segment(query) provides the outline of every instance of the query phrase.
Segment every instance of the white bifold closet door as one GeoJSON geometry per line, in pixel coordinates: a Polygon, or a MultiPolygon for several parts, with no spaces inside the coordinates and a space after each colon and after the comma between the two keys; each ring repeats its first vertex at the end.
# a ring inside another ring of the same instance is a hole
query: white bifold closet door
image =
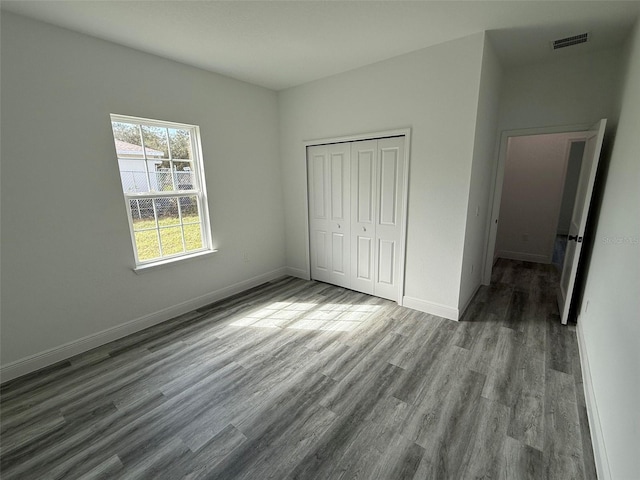
{"type": "Polygon", "coordinates": [[[399,297],[399,279],[401,259],[401,221],[403,214],[404,136],[381,139],[308,147],[310,245],[312,278],[366,293],[397,301],[399,297]]]}
{"type": "Polygon", "coordinates": [[[350,147],[348,143],[314,146],[308,150],[308,169],[310,244],[312,278],[348,288],[350,287],[350,206],[350,147]]]}

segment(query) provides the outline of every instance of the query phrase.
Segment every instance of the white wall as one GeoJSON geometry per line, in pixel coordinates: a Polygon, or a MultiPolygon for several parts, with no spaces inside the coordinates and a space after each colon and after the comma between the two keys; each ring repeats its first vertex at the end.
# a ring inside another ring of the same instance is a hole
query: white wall
{"type": "Polygon", "coordinates": [[[408,127],[412,127],[412,143],[411,148],[405,295],[413,299],[412,306],[425,309],[442,307],[441,314],[457,315],[464,236],[476,123],[484,34],[478,34],[425,49],[288,90],[279,93],[281,150],[285,205],[287,266],[301,274],[307,273],[306,174],[303,141],[408,127]]]}
{"type": "MultiPolygon", "coordinates": [[[[636,27],[622,101],[622,108],[595,233],[595,239],[588,270],[578,327],[584,348],[583,355],[588,361],[595,405],[599,414],[599,424],[604,442],[612,479],[640,479],[640,416],[637,409],[640,404],[640,163],[640,30],[636,27]]],[[[596,427],[596,439],[600,432],[596,427]]]]}
{"type": "Polygon", "coordinates": [[[267,275],[284,267],[284,223],[278,149],[277,95],[271,91],[4,12],[1,31],[2,111],[1,116],[2,195],[2,366],[57,347],[236,284],[267,275]],[[134,259],[110,124],[110,112],[200,125],[214,244],[221,251],[211,256],[137,275],[132,270],[134,259]],[[250,262],[242,261],[246,251],[250,262]]]}
{"type": "Polygon", "coordinates": [[[557,232],[560,235],[568,235],[576,197],[583,154],[584,154],[585,142],[572,142],[566,169],[565,179],[558,223],[557,232]]]}
{"type": "Polygon", "coordinates": [[[499,130],[508,130],[578,124],[592,124],[601,118],[607,118],[609,127],[615,126],[619,112],[620,79],[624,61],[624,54],[619,48],[571,57],[562,57],[561,60],[506,69],[501,100],[499,126],[499,130]]]}
{"type": "Polygon", "coordinates": [[[465,232],[463,262],[460,285],[459,309],[461,314],[480,284],[486,248],[488,220],[490,213],[490,189],[492,181],[493,166],[497,155],[496,148],[496,133],[503,72],[501,66],[488,37],[485,37],[479,95],[472,168],[470,174],[470,187],[465,232]]]}
{"type": "Polygon", "coordinates": [[[495,253],[497,257],[544,263],[551,263],[562,199],[570,145],[569,140],[577,134],[545,134],[541,135],[509,137],[506,158],[495,253]]]}

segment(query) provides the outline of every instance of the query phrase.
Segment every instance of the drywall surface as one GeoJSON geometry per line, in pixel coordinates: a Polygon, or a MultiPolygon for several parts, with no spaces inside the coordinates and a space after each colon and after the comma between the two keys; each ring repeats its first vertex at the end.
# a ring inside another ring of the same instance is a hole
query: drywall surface
{"type": "Polygon", "coordinates": [[[1,31],[2,173],[2,365],[100,332],[284,266],[284,222],[278,148],[277,95],[272,91],[4,12],[1,31]],[[134,257],[108,114],[113,113],[200,125],[213,238],[219,253],[138,275],[133,271],[134,257]]]}
{"type": "Polygon", "coordinates": [[[640,477],[640,416],[637,409],[640,404],[640,283],[640,165],[638,154],[640,146],[640,30],[636,27],[622,99],[622,108],[596,228],[593,248],[578,322],[583,332],[586,353],[591,371],[591,380],[612,479],[636,479],[640,477]]]}
{"type": "Polygon", "coordinates": [[[500,108],[499,130],[507,130],[581,124],[591,125],[603,117],[608,119],[608,126],[614,127],[619,114],[618,99],[621,75],[624,62],[624,52],[620,49],[613,49],[572,57],[565,57],[556,62],[542,63],[507,69],[505,73],[503,92],[500,108]]]}
{"type": "Polygon", "coordinates": [[[496,138],[499,105],[503,72],[501,66],[488,37],[485,37],[479,95],[472,168],[469,181],[470,185],[464,244],[463,262],[460,285],[459,310],[464,309],[480,284],[486,248],[491,183],[497,151],[496,138]]]}
{"type": "Polygon", "coordinates": [[[496,243],[496,253],[498,257],[543,263],[551,263],[562,198],[569,147],[569,139],[576,134],[545,134],[541,135],[510,137],[508,142],[496,243]]]}
{"type": "Polygon", "coordinates": [[[279,92],[281,150],[285,205],[287,266],[302,272],[308,272],[306,208],[306,174],[304,141],[410,127],[412,131],[406,260],[405,295],[420,301],[457,310],[464,237],[473,151],[484,35],[477,34],[472,36],[425,49],[298,87],[279,92]]]}
{"type": "Polygon", "coordinates": [[[576,142],[572,143],[567,164],[563,191],[557,230],[557,233],[561,235],[568,235],[578,186],[582,157],[583,157],[585,144],[584,142],[576,142]]]}

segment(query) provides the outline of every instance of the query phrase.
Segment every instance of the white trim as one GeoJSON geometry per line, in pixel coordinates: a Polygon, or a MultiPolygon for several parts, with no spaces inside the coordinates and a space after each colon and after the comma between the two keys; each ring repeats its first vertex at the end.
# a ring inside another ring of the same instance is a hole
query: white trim
{"type": "Polygon", "coordinates": [[[383,138],[403,136],[409,136],[412,128],[401,128],[392,130],[380,131],[360,134],[356,134],[345,136],[331,137],[305,141],[303,142],[306,154],[306,147],[318,145],[341,143],[366,140],[371,140],[383,138]]]}
{"type": "Polygon", "coordinates": [[[402,305],[405,307],[420,311],[448,319],[457,321],[459,318],[459,311],[457,308],[453,307],[406,296],[404,296],[402,300],[402,305]]]}
{"type": "Polygon", "coordinates": [[[141,117],[119,114],[110,114],[111,120],[121,123],[143,124],[163,128],[168,128],[189,129],[198,126],[196,125],[177,122],[160,120],[141,117]]]}
{"type": "Polygon", "coordinates": [[[309,205],[308,201],[309,191],[308,181],[309,175],[307,161],[307,148],[312,146],[368,140],[375,140],[383,138],[396,137],[404,137],[405,141],[404,150],[404,155],[405,165],[403,182],[404,192],[404,198],[402,199],[403,213],[401,220],[401,236],[399,244],[400,252],[400,258],[398,276],[399,280],[398,284],[397,305],[404,306],[403,300],[405,281],[406,250],[408,214],[409,180],[411,135],[411,127],[398,129],[351,135],[325,138],[303,141],[303,157],[305,164],[304,199],[306,210],[305,218],[306,222],[305,236],[306,242],[306,258],[309,271],[308,277],[300,277],[310,279],[311,258],[310,253],[309,220],[309,205]]]}
{"type": "Polygon", "coordinates": [[[501,250],[496,252],[496,256],[500,258],[523,261],[538,263],[549,264],[551,263],[552,257],[546,255],[538,254],[534,254],[521,252],[501,250]]]}
{"type": "Polygon", "coordinates": [[[574,124],[576,125],[541,127],[511,130],[503,130],[500,135],[498,159],[495,165],[490,194],[493,199],[491,206],[491,213],[488,218],[488,225],[486,237],[486,251],[484,255],[485,261],[483,267],[482,283],[486,285],[490,284],[493,265],[497,233],[497,224],[499,217],[507,149],[508,137],[526,136],[544,134],[582,132],[586,133],[592,124],[574,124]]]}
{"type": "Polygon", "coordinates": [[[218,250],[204,250],[185,255],[183,254],[170,257],[166,257],[156,262],[143,264],[131,269],[137,274],[141,274],[150,272],[160,268],[178,264],[191,260],[202,257],[214,254],[218,252],[218,250]]]}
{"type": "Polygon", "coordinates": [[[286,267],[285,270],[286,275],[306,280],[310,280],[310,274],[308,270],[300,269],[292,267],[286,267]]]}
{"type": "Polygon", "coordinates": [[[577,335],[579,355],[582,373],[584,393],[593,450],[598,479],[605,480],[609,480],[612,478],[609,466],[605,443],[594,391],[587,351],[582,325],[579,318],[576,329],[577,335]]]}
{"type": "Polygon", "coordinates": [[[400,258],[398,275],[399,281],[397,302],[400,306],[404,306],[404,291],[405,277],[406,255],[407,234],[408,216],[409,184],[411,137],[411,130],[409,127],[404,135],[405,140],[404,150],[405,160],[404,176],[403,180],[404,196],[402,199],[403,211],[403,215],[401,219],[401,235],[399,244],[400,252],[399,251],[400,258]]]}
{"type": "Polygon", "coordinates": [[[2,383],[38,370],[126,336],[171,319],[175,317],[257,286],[286,275],[286,268],[282,267],[206,294],[137,318],[119,325],[24,358],[0,367],[0,378],[2,383]]]}

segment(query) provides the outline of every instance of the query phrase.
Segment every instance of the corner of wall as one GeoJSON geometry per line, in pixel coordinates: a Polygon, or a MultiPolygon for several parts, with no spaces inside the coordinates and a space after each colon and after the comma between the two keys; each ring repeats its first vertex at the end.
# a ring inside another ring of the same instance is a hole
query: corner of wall
{"type": "Polygon", "coordinates": [[[462,314],[482,282],[482,275],[486,254],[488,220],[490,213],[491,190],[496,160],[496,141],[499,105],[503,73],[502,67],[487,32],[483,32],[483,49],[480,62],[475,136],[470,173],[464,244],[458,301],[458,311],[462,314]]]}

